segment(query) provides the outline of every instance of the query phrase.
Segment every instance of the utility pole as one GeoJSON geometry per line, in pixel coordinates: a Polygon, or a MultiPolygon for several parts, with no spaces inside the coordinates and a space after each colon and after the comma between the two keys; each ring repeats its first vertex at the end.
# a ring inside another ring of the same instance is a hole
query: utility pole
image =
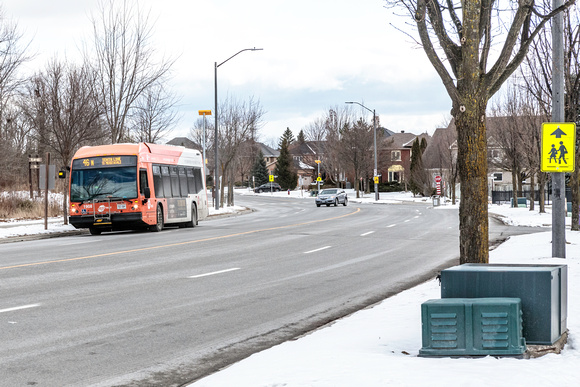
{"type": "MultiPolygon", "coordinates": [[[[552,20],[552,41],[553,53],[552,76],[552,122],[565,122],[564,107],[564,76],[563,72],[564,68],[563,41],[563,12],[559,12],[552,20]]],[[[561,172],[554,172],[552,175],[552,193],[553,197],[552,206],[552,257],[562,258],[566,258],[565,217],[566,213],[565,202],[565,173],[561,172]]],[[[564,0],[552,0],[553,10],[561,6],[564,0]]]]}

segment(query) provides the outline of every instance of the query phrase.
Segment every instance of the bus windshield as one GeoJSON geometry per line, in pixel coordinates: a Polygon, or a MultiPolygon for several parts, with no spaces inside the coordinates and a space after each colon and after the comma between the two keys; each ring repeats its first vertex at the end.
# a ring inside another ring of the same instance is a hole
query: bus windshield
{"type": "Polygon", "coordinates": [[[71,202],[84,202],[96,199],[112,198],[119,199],[132,199],[137,198],[137,170],[135,166],[127,167],[114,167],[87,169],[73,169],[71,173],[71,202]]]}

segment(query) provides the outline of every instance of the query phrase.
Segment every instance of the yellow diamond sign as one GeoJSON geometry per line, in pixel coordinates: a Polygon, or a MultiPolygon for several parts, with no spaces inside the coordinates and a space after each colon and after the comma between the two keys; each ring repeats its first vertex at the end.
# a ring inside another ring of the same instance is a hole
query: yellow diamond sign
{"type": "Polygon", "coordinates": [[[544,172],[570,172],[574,171],[575,151],[575,143],[576,123],[542,123],[542,137],[541,170],[544,172]]]}

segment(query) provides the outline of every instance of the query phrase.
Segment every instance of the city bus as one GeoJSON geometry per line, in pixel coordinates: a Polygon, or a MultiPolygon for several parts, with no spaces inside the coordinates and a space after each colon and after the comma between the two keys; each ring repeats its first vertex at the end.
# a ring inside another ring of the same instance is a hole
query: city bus
{"type": "Polygon", "coordinates": [[[88,228],[91,234],[98,235],[105,231],[144,229],[159,232],[167,225],[183,227],[193,227],[208,216],[208,202],[205,181],[205,170],[202,156],[199,151],[179,146],[140,143],[136,144],[119,144],[83,147],[78,150],[71,161],[69,188],[70,207],[69,218],[70,224],[77,228],[88,228]]]}

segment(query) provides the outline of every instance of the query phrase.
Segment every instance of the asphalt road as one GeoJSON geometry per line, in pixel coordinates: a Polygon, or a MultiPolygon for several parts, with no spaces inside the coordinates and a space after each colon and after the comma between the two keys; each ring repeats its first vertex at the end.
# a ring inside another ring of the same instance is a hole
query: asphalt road
{"type": "Polygon", "coordinates": [[[456,210],[434,209],[430,204],[356,205],[316,208],[312,200],[272,198],[265,194],[258,197],[237,197],[238,203],[256,209],[251,214],[202,222],[195,229],[168,229],[159,233],[139,232],[107,233],[99,236],[81,235],[0,245],[0,386],[40,386],[183,385],[255,352],[295,337],[362,308],[434,276],[441,268],[458,264],[458,218],[456,210]]]}

